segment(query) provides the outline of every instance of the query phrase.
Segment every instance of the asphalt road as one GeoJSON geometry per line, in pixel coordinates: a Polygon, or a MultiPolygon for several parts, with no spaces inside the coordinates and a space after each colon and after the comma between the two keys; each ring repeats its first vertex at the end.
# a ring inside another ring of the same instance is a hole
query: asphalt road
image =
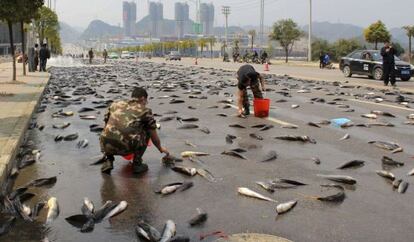
{"type": "MultiPolygon", "coordinates": [[[[374,172],[382,169],[381,158],[386,155],[406,164],[402,167],[390,169],[396,176],[412,184],[413,178],[406,175],[408,171],[414,168],[414,151],[413,144],[414,126],[403,124],[414,110],[395,102],[397,95],[370,88],[354,88],[348,85],[335,86],[330,82],[308,82],[274,76],[268,77],[267,97],[271,99],[271,118],[263,119],[252,117],[243,120],[235,116],[236,108],[226,108],[218,101],[235,98],[230,96],[236,88],[227,84],[218,90],[220,95],[210,95],[208,91],[224,83],[235,84],[234,73],[197,67],[184,67],[145,63],[115,62],[115,66],[73,68],[60,68],[52,70],[53,85],[43,101],[46,111],[35,116],[38,125],[46,125],[43,130],[28,130],[27,137],[42,154],[39,162],[20,171],[13,188],[17,188],[36,178],[57,176],[57,182],[53,187],[29,189],[37,195],[27,203],[31,206],[51,196],[57,197],[60,208],[60,215],[50,226],[44,226],[46,210],[42,211],[35,223],[27,223],[19,219],[8,235],[0,237],[2,241],[38,241],[46,236],[51,241],[138,241],[134,231],[137,218],[142,218],[161,230],[165,221],[170,218],[176,222],[178,234],[189,235],[193,241],[198,241],[201,234],[222,230],[226,234],[249,232],[277,235],[294,241],[411,241],[414,237],[412,218],[414,214],[414,191],[411,185],[404,195],[393,190],[391,184],[374,172]],[[163,114],[174,109],[179,117],[196,117],[200,119],[196,124],[210,129],[211,133],[206,134],[197,129],[191,130],[177,129],[181,124],[175,120],[161,123],[160,135],[163,144],[175,155],[187,150],[203,151],[212,155],[200,158],[199,162],[183,161],[184,166],[207,168],[217,179],[215,183],[198,176],[190,178],[177,173],[162,165],[161,156],[152,145],[143,158],[151,168],[146,175],[139,177],[132,175],[129,163],[120,157],[116,157],[115,168],[111,176],[101,175],[100,167],[88,165],[97,159],[100,154],[98,135],[89,131],[89,124],[102,123],[104,111],[87,113],[97,115],[97,120],[80,120],[77,111],[82,107],[94,107],[93,101],[126,98],[136,83],[147,87],[152,98],[149,103],[154,113],[163,114]],[[84,234],[66,222],[64,218],[79,213],[84,196],[90,198],[97,208],[107,200],[128,201],[128,208],[124,213],[96,225],[93,232],[84,234]],[[105,97],[101,100],[93,95],[84,95],[87,101],[66,107],[64,111],[75,111],[75,116],[59,119],[52,119],[51,114],[61,109],[52,98],[59,82],[69,84],[59,85],[63,94],[72,95],[72,91],[83,83],[105,97]],[[337,193],[336,189],[320,188],[321,184],[333,183],[317,176],[317,174],[339,174],[351,176],[357,180],[357,185],[345,186],[346,199],[339,203],[330,203],[313,200],[309,196],[322,196],[337,193]],[[237,187],[246,187],[281,202],[297,199],[298,203],[294,209],[283,215],[276,216],[275,208],[277,204],[237,195],[237,187]],[[343,117],[351,119],[355,123],[391,122],[396,127],[352,127],[345,129],[325,124],[319,129],[306,123],[343,117]],[[303,182],[309,185],[290,189],[277,189],[272,195],[256,185],[254,181],[264,181],[277,178],[288,178],[303,182]],[[183,180],[194,182],[194,186],[188,190],[163,197],[153,192],[162,185],[183,180]],[[394,154],[369,144],[370,140],[391,141],[396,142],[404,148],[403,152],[394,154]],[[206,211],[209,217],[206,223],[200,227],[190,228],[186,222],[195,215],[197,207],[206,211]],[[315,144],[275,140],[274,136],[287,135],[307,135],[316,140],[315,144]],[[239,147],[247,149],[246,160],[220,154],[222,151],[239,147]],[[360,117],[372,110],[381,110],[394,114],[396,118],[379,116],[376,121],[360,117]],[[366,165],[358,169],[338,170],[337,167],[350,160],[364,160],[366,165]],[[69,134],[79,132],[79,140],[54,143],[54,137],[59,134],[69,134]],[[257,162],[271,149],[279,154],[275,161],[265,163],[257,162]],[[169,104],[171,97],[164,100],[161,96],[176,94],[186,103],[169,104]],[[271,130],[259,131],[249,126],[265,123],[275,125],[271,130]],[[89,147],[79,150],[75,143],[84,138],[89,139],[89,147]],[[52,124],[70,122],[70,126],[64,130],[53,129],[52,124]],[[225,137],[228,133],[237,136],[233,144],[226,143],[225,137]],[[159,86],[164,83],[176,92],[161,92],[159,86]],[[265,139],[261,142],[248,136],[255,131],[265,139]],[[376,104],[369,98],[378,95],[386,100],[376,104]],[[287,129],[280,126],[287,123],[297,125],[299,129],[287,129]],[[249,128],[244,129],[230,128],[230,124],[239,124],[249,128]],[[325,99],[326,103],[310,102],[314,97],[325,99]],[[320,157],[321,165],[315,164],[311,157],[320,157]],[[192,148],[185,144],[186,139],[198,147],[192,148]],[[346,133],[350,134],[350,139],[339,141],[346,133]],[[191,94],[190,90],[201,90],[202,94],[191,94]],[[337,98],[343,99],[334,104],[326,104],[337,98]],[[108,93],[109,89],[120,90],[120,93],[108,93]],[[225,113],[229,117],[218,117],[217,113],[225,113]],[[305,88],[311,93],[297,93],[305,88]],[[300,108],[292,109],[291,104],[297,104],[300,108]],[[356,112],[343,112],[352,108],[356,112]],[[341,104],[350,105],[346,109],[341,104]],[[188,90],[181,88],[190,85],[188,90]],[[276,102],[283,99],[287,102],[276,102]]],[[[413,94],[401,93],[409,102],[413,94]]],[[[206,241],[213,241],[215,237],[209,237],[206,241]]]]}

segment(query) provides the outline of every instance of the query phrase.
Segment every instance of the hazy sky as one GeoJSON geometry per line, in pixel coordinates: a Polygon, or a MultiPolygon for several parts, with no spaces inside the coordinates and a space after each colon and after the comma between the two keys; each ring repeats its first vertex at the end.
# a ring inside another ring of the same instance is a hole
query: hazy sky
{"type": "MultiPolygon", "coordinates": [[[[414,0],[313,0],[313,21],[323,21],[347,23],[358,25],[363,27],[379,19],[381,19],[389,28],[398,27],[409,24],[414,26],[414,0]]],[[[86,28],[91,20],[99,19],[113,25],[122,24],[122,0],[57,0],[56,8],[61,21],[68,23],[69,25],[86,28]]],[[[259,25],[259,18],[260,0],[200,0],[208,3],[212,2],[215,6],[215,25],[224,26],[224,17],[221,13],[221,6],[226,5],[231,6],[231,14],[229,17],[229,24],[238,26],[249,25],[259,25]]],[[[301,25],[307,24],[308,16],[309,0],[265,0],[265,24],[269,25],[278,20],[284,18],[292,18],[301,25]]],[[[164,17],[173,19],[174,14],[174,4],[178,0],[155,0],[155,1],[164,3],[164,17]]],[[[136,0],[138,7],[138,20],[147,14],[147,0],[136,0]]],[[[188,2],[190,6],[190,17],[195,18],[195,7],[194,0],[188,1],[179,1],[181,2],[188,2]]]]}

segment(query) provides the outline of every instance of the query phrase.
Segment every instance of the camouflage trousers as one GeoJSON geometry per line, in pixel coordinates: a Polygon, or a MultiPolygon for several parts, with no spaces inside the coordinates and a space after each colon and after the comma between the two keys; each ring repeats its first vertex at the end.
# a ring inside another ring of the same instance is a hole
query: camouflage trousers
{"type": "MultiPolygon", "coordinates": [[[[254,98],[263,99],[263,97],[262,93],[260,89],[260,84],[258,83],[255,84],[250,86],[250,88],[252,91],[254,98]]],[[[242,97],[243,95],[243,106],[245,109],[249,109],[249,101],[247,91],[247,89],[244,89],[243,92],[242,97]]]]}
{"type": "MultiPolygon", "coordinates": [[[[142,162],[142,158],[147,148],[147,145],[141,146],[143,145],[138,145],[130,144],[129,146],[130,148],[125,147],[125,144],[117,140],[107,138],[103,136],[101,136],[100,141],[101,149],[104,154],[111,160],[113,161],[115,155],[119,155],[123,156],[125,155],[134,154],[134,162],[142,162]]],[[[148,143],[150,139],[150,135],[149,132],[145,132],[145,144],[149,144],[148,143]]]]}

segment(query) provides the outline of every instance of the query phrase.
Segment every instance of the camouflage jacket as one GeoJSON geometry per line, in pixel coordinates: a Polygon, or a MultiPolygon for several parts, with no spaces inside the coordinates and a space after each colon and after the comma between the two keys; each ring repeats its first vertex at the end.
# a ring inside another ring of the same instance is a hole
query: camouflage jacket
{"type": "Polygon", "coordinates": [[[144,107],[135,99],[113,102],[105,116],[105,122],[106,124],[100,138],[100,142],[102,151],[107,154],[118,155],[124,155],[132,153],[138,148],[146,145],[149,137],[149,131],[156,128],[156,122],[152,114],[151,109],[144,107]]]}

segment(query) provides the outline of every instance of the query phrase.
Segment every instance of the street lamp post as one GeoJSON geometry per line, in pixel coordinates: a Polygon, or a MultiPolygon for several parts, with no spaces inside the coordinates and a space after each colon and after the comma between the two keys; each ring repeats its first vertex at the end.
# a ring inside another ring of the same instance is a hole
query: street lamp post
{"type": "Polygon", "coordinates": [[[222,12],[225,16],[226,20],[225,25],[225,48],[227,47],[228,41],[228,17],[230,13],[230,7],[228,6],[223,6],[222,8],[222,12]]]}
{"type": "Polygon", "coordinates": [[[308,38],[308,61],[311,62],[312,60],[312,0],[309,0],[309,21],[308,38]]]}

